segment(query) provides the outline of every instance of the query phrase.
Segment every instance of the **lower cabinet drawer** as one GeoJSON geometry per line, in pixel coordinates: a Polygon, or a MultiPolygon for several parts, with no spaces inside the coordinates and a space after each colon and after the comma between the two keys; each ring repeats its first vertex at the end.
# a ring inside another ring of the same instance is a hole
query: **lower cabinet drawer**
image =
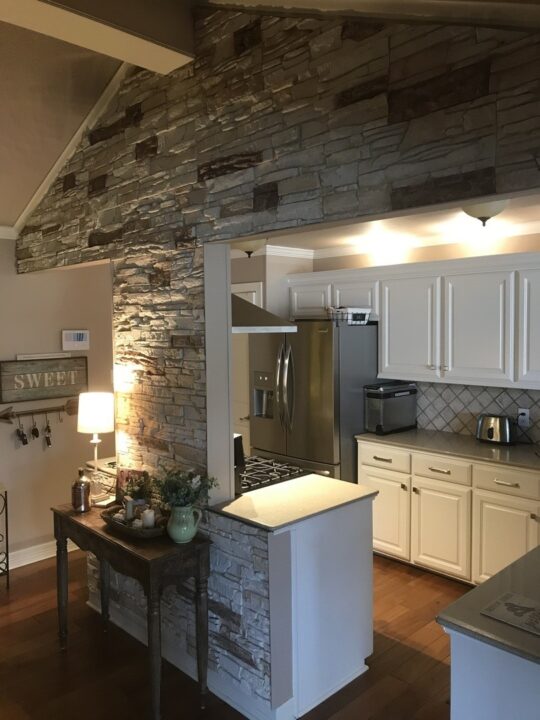
{"type": "Polygon", "coordinates": [[[414,453],[412,457],[412,471],[414,475],[466,485],[471,485],[471,463],[464,461],[444,456],[421,454],[414,453]]]}
{"type": "Polygon", "coordinates": [[[365,465],[369,465],[403,473],[410,473],[411,469],[411,456],[409,452],[405,450],[393,448],[383,444],[360,441],[358,445],[358,451],[359,463],[365,465]]]}
{"type": "Polygon", "coordinates": [[[516,496],[540,500],[540,473],[497,465],[482,465],[478,464],[473,466],[473,483],[474,487],[516,496]]]}

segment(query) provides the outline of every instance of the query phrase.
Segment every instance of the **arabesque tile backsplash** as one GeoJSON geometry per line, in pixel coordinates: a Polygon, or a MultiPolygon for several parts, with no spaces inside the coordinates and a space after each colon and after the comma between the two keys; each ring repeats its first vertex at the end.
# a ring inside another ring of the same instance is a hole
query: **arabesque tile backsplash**
{"type": "Polygon", "coordinates": [[[503,414],[517,418],[518,408],[529,408],[531,426],[525,433],[518,429],[518,441],[540,443],[540,390],[525,390],[478,386],[473,386],[426,383],[418,383],[418,427],[422,429],[444,431],[467,435],[476,435],[476,419],[480,413],[495,414],[503,414]]]}

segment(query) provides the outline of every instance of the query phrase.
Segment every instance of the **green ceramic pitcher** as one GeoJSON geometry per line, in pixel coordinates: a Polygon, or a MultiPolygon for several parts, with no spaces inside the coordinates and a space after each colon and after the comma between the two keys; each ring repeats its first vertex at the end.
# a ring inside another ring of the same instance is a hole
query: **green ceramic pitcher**
{"type": "Polygon", "coordinates": [[[171,539],[176,543],[189,543],[196,534],[202,515],[201,510],[188,506],[182,507],[173,505],[167,527],[167,532],[171,539]]]}

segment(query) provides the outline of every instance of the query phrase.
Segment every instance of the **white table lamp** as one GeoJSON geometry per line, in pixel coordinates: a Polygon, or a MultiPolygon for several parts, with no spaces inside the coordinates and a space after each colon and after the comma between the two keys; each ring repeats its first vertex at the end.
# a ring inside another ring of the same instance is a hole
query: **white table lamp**
{"type": "Polygon", "coordinates": [[[87,392],[79,394],[78,423],[77,429],[79,433],[92,434],[93,436],[91,442],[94,446],[94,459],[95,471],[97,471],[98,453],[98,445],[101,441],[98,436],[102,434],[114,432],[114,394],[107,392],[87,392]]]}

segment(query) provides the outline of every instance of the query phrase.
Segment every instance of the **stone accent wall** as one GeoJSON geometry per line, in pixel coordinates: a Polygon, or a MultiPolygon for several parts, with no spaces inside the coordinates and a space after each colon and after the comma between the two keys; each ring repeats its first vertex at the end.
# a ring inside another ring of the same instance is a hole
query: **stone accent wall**
{"type": "MultiPolygon", "coordinates": [[[[208,511],[203,529],[212,538],[211,573],[209,581],[209,667],[239,690],[269,705],[271,689],[270,666],[269,570],[268,565],[268,534],[264,531],[208,511]]],[[[194,593],[193,584],[187,583],[180,594],[172,586],[164,592],[161,606],[163,631],[169,643],[174,645],[179,654],[196,659],[194,593]]],[[[146,622],[146,599],[139,582],[111,571],[111,607],[122,613],[129,613],[144,630],[146,622]]],[[[88,569],[90,598],[99,607],[99,563],[89,554],[88,569]]]]}
{"type": "Polygon", "coordinates": [[[423,429],[445,431],[474,436],[476,432],[476,421],[479,414],[505,414],[517,418],[518,408],[530,408],[531,427],[525,432],[518,429],[518,441],[540,443],[540,391],[435,383],[418,383],[418,426],[423,429]]]}
{"type": "Polygon", "coordinates": [[[127,390],[119,398],[119,446],[121,462],[153,469],[162,464],[205,465],[205,371],[202,245],[206,241],[475,197],[481,195],[540,187],[540,34],[469,27],[390,24],[360,20],[278,17],[218,10],[201,13],[196,21],[196,57],[193,63],[165,77],[134,68],[97,125],[87,135],[24,229],[17,245],[18,270],[25,272],[109,258],[114,268],[114,326],[117,359],[127,390]]]}

